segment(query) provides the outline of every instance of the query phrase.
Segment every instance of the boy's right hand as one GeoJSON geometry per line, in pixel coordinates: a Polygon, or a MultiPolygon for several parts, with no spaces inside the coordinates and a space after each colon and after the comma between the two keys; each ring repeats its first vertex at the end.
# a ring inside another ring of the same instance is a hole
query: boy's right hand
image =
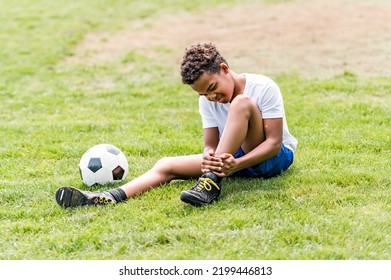
{"type": "Polygon", "coordinates": [[[205,152],[204,151],[203,157],[201,170],[204,174],[205,173],[212,171],[219,172],[223,169],[222,168],[224,165],[221,158],[215,156],[215,151],[212,149],[210,149],[205,152]]]}

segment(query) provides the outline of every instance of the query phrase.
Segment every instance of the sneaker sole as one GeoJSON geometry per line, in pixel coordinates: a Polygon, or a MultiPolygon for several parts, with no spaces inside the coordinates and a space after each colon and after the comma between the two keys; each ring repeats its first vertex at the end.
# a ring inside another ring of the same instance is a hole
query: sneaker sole
{"type": "Polygon", "coordinates": [[[56,192],[56,200],[59,205],[65,207],[65,208],[72,207],[82,206],[88,204],[90,204],[87,197],[79,190],[75,188],[71,187],[60,187],[56,192]]]}
{"type": "Polygon", "coordinates": [[[201,201],[196,197],[192,195],[187,192],[181,192],[180,198],[181,200],[182,201],[196,207],[200,207],[208,205],[213,203],[217,201],[218,199],[219,198],[212,199],[212,201],[208,203],[206,202],[201,201]]]}

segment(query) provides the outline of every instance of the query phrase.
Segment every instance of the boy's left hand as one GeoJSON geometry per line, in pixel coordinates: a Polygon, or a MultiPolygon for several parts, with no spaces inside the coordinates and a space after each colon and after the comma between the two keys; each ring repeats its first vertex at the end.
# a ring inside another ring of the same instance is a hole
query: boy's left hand
{"type": "Polygon", "coordinates": [[[233,155],[228,153],[224,153],[219,156],[218,157],[222,160],[223,166],[222,166],[220,171],[218,172],[213,171],[218,176],[223,177],[227,176],[236,171],[235,169],[236,167],[237,162],[233,155]]]}

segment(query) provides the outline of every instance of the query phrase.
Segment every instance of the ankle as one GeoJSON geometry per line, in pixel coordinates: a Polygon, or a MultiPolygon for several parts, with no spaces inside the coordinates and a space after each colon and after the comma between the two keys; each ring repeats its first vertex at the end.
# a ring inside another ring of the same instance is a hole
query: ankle
{"type": "Polygon", "coordinates": [[[121,188],[117,188],[115,189],[107,190],[107,192],[111,194],[113,196],[117,203],[127,200],[127,196],[123,189],[121,188]]]}
{"type": "Polygon", "coordinates": [[[206,173],[205,173],[201,176],[204,177],[208,177],[212,179],[214,181],[219,184],[223,179],[225,177],[220,177],[215,174],[215,173],[211,171],[206,173]]]}

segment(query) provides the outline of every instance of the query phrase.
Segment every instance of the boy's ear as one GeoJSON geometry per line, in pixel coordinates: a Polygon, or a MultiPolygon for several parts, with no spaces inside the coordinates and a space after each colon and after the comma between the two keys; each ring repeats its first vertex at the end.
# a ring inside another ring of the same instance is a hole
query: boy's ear
{"type": "Polygon", "coordinates": [[[225,63],[221,63],[220,66],[220,68],[225,74],[229,72],[229,66],[225,63]]]}

